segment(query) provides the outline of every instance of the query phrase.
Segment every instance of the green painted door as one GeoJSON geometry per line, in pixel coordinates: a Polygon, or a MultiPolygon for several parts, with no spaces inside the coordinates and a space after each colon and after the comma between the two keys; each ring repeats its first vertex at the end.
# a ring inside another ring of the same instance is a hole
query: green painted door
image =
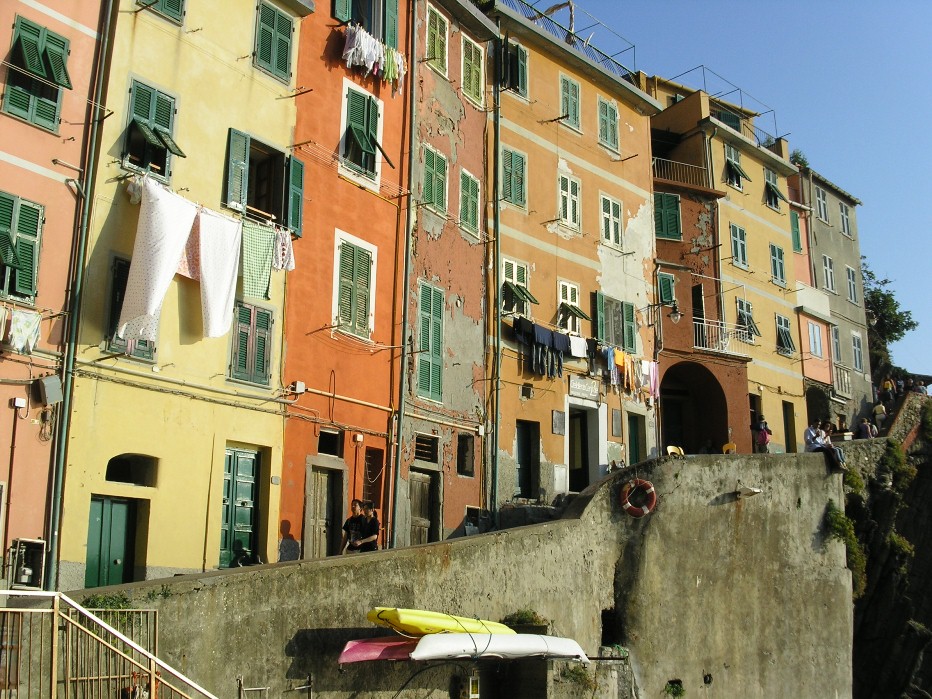
{"type": "Polygon", "coordinates": [[[257,514],[256,510],[257,490],[258,456],[256,452],[228,448],[225,455],[222,508],[222,522],[220,550],[220,568],[233,567],[255,562],[256,550],[256,528],[257,514]]]}
{"type": "Polygon", "coordinates": [[[629,465],[638,463],[644,460],[642,434],[642,417],[628,413],[628,461],[629,465]]]}
{"type": "Polygon", "coordinates": [[[94,496],[91,500],[88,531],[85,587],[94,587],[132,582],[134,569],[135,505],[134,501],[98,496],[94,496]]]}

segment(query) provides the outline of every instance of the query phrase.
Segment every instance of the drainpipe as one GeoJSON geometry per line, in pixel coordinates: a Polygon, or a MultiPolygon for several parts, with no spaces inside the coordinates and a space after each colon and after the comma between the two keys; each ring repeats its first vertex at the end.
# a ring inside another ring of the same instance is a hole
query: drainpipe
{"type": "Polygon", "coordinates": [[[108,0],[104,5],[101,20],[101,31],[94,76],[94,103],[88,110],[90,125],[89,143],[84,155],[83,181],[78,190],[83,193],[82,209],[77,240],[73,250],[74,265],[67,319],[67,335],[62,373],[63,396],[59,419],[58,437],[55,445],[49,529],[49,553],[46,566],[45,589],[52,591],[58,588],[58,562],[60,550],[60,531],[64,473],[66,460],[72,404],[76,345],[78,336],[79,318],[82,302],[88,228],[91,206],[91,197],[96,167],[96,154],[104,86],[113,4],[114,0],[108,0]]]}
{"type": "Polygon", "coordinates": [[[494,267],[492,277],[494,288],[491,297],[495,306],[493,335],[494,339],[494,353],[492,382],[494,414],[493,418],[492,437],[490,504],[493,521],[493,527],[497,527],[499,518],[497,505],[498,491],[500,427],[501,423],[500,396],[502,346],[501,341],[501,305],[499,296],[501,267],[500,226],[500,187],[499,178],[501,70],[502,48],[500,20],[498,20],[498,35],[495,41],[493,100],[493,175],[492,179],[493,221],[493,245],[494,267]]]}
{"type": "Polygon", "coordinates": [[[417,136],[416,121],[416,101],[419,63],[416,56],[417,42],[417,3],[412,3],[409,30],[409,56],[408,65],[412,67],[409,77],[409,119],[411,144],[408,161],[408,197],[403,269],[401,335],[401,346],[399,380],[399,392],[394,449],[394,470],[392,494],[392,517],[389,547],[395,548],[397,544],[397,517],[401,471],[404,415],[406,400],[406,389],[408,349],[407,337],[408,321],[411,243],[415,224],[415,203],[413,194],[417,136]]]}

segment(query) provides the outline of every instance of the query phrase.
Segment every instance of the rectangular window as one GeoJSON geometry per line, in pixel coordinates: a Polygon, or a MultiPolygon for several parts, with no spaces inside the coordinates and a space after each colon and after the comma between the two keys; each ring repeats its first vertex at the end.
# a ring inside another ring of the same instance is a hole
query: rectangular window
{"type": "Polygon", "coordinates": [[[475,467],[475,445],[476,439],[474,435],[466,433],[461,433],[457,435],[457,471],[458,475],[474,477],[475,467]]]}
{"type": "Polygon", "coordinates": [[[502,72],[501,87],[506,90],[512,90],[524,98],[528,98],[528,82],[527,78],[528,52],[523,46],[510,42],[502,46],[502,72]]]}
{"type": "Polygon", "coordinates": [[[674,275],[668,273],[660,272],[658,275],[658,302],[664,305],[672,305],[676,302],[675,295],[675,279],[674,275]]]}
{"type": "Polygon", "coordinates": [[[130,110],[131,118],[124,143],[123,166],[127,168],[150,173],[164,180],[170,177],[170,156],[186,157],[172,136],[175,117],[175,98],[137,81],[133,81],[130,94],[131,105],[130,110]]]}
{"type": "Polygon", "coordinates": [[[815,357],[821,358],[823,356],[821,326],[813,321],[808,321],[808,329],[810,349],[810,354],[815,357]]]}
{"type": "Polygon", "coordinates": [[[741,298],[737,298],[737,317],[738,337],[745,342],[754,343],[754,336],[761,336],[761,333],[753,317],[753,307],[751,303],[741,298]]]}
{"type": "Polygon", "coordinates": [[[44,208],[40,205],[0,191],[0,281],[2,285],[0,292],[5,296],[30,301],[34,300],[37,290],[37,277],[42,228],[44,221],[44,208]]]}
{"type": "Polygon", "coordinates": [[[481,107],[484,101],[484,63],[483,58],[484,50],[480,45],[463,35],[462,50],[462,89],[465,96],[481,107]]]}
{"type": "Polygon", "coordinates": [[[860,334],[856,332],[852,332],[853,369],[860,372],[864,370],[863,359],[862,339],[860,334]]]}
{"type": "Polygon", "coordinates": [[[784,252],[782,248],[771,243],[770,248],[771,267],[772,281],[779,286],[786,286],[786,281],[784,259],[784,252]]]}
{"type": "Polygon", "coordinates": [[[827,223],[829,222],[827,199],[827,194],[825,190],[817,186],[815,188],[817,211],[818,218],[827,223]]]}
{"type": "Polygon", "coordinates": [[[291,49],[293,30],[293,19],[273,6],[266,3],[259,3],[258,10],[254,61],[256,66],[285,82],[289,81],[291,73],[291,49]]]}
{"type": "Polygon", "coordinates": [[[842,233],[847,236],[851,237],[852,235],[850,220],[850,208],[843,202],[839,202],[841,226],[842,233]]]}
{"type": "Polygon", "coordinates": [[[748,268],[747,245],[745,229],[734,224],[730,225],[732,252],[732,263],[737,266],[746,269],[748,268]]]}
{"type": "Polygon", "coordinates": [[[790,327],[790,322],[789,318],[780,315],[776,315],[777,349],[779,354],[788,355],[794,353],[796,350],[792,337],[790,327]]]}
{"type": "Polygon", "coordinates": [[[787,203],[787,200],[779,188],[779,182],[777,173],[767,168],[764,168],[765,178],[765,200],[767,205],[772,208],[779,210],[781,200],[787,203]]]}
{"type": "Polygon", "coordinates": [[[231,128],[228,134],[225,204],[229,208],[253,218],[276,222],[289,228],[299,238],[302,233],[304,165],[302,161],[257,141],[245,133],[231,128]]]}
{"type": "Polygon", "coordinates": [[[728,143],[724,144],[725,152],[725,169],[724,167],[725,180],[728,184],[738,189],[742,189],[742,184],[743,180],[752,181],[740,165],[740,151],[728,143]]]}
{"type": "Polygon", "coordinates": [[[421,283],[419,294],[419,335],[417,381],[417,392],[419,396],[436,401],[442,401],[443,347],[443,325],[444,295],[443,290],[421,283]]]}
{"type": "Polygon", "coordinates": [[[447,76],[447,40],[448,24],[445,17],[432,7],[428,7],[426,60],[429,65],[443,75],[447,76]]]}
{"type": "Polygon", "coordinates": [[[109,302],[109,317],[107,339],[107,349],[112,352],[123,354],[141,359],[153,360],[155,351],[155,343],[139,339],[120,339],[117,334],[120,315],[125,296],[125,292],[131,261],[119,258],[114,258],[112,267],[110,297],[109,302]]]}
{"type": "Polygon", "coordinates": [[[137,0],[137,4],[145,6],[145,9],[151,9],[162,15],[178,22],[182,20],[184,13],[184,0],[137,0]]]}
{"type": "Polygon", "coordinates": [[[655,234],[657,238],[676,240],[682,240],[682,234],[680,208],[680,195],[656,192],[654,196],[654,206],[655,234]]]}
{"type": "Polygon", "coordinates": [[[823,279],[824,283],[823,285],[825,289],[834,293],[836,289],[834,271],[834,264],[832,258],[826,255],[822,255],[823,265],[823,279]]]}
{"type": "Polygon", "coordinates": [[[799,218],[799,214],[795,211],[790,212],[791,231],[793,248],[794,252],[802,252],[802,244],[799,218]]]}
{"type": "Polygon", "coordinates": [[[561,328],[571,332],[580,333],[580,320],[590,320],[589,316],[579,308],[579,289],[577,285],[569,282],[559,281],[559,302],[558,325],[561,328]]]}
{"type": "Polygon", "coordinates": [[[342,161],[344,165],[370,179],[374,179],[378,173],[376,154],[377,150],[385,158],[385,153],[379,141],[380,103],[372,96],[348,87],[346,97],[345,122],[345,130],[343,141],[342,161]]]}
{"type": "Polygon", "coordinates": [[[503,262],[503,285],[502,296],[504,313],[529,315],[529,304],[538,304],[537,299],[528,291],[528,270],[527,265],[506,259],[503,262]]]}
{"type": "Polygon", "coordinates": [[[622,244],[622,206],[621,202],[611,197],[601,195],[601,214],[602,242],[608,245],[620,248],[622,244]]]}
{"type": "Polygon", "coordinates": [[[446,213],[446,184],[447,160],[441,153],[428,146],[424,146],[424,171],[423,202],[440,213],[446,213]]]}
{"type": "MultiPolygon", "coordinates": [[[[342,22],[352,22],[359,25],[374,37],[381,38],[383,44],[394,49],[398,48],[397,38],[398,26],[398,0],[334,0],[333,7],[333,17],[342,22]]],[[[301,3],[312,5],[314,3],[301,3]]]]}
{"type": "Polygon", "coordinates": [[[595,292],[596,318],[596,337],[605,344],[623,348],[627,352],[636,352],[637,329],[635,318],[635,308],[633,304],[620,301],[605,295],[601,292],[595,292]]]}
{"type": "Polygon", "coordinates": [[[423,461],[431,463],[439,463],[440,450],[439,447],[439,437],[433,435],[415,434],[415,452],[414,456],[415,460],[423,461]]]}
{"type": "Polygon", "coordinates": [[[502,198],[506,201],[522,207],[526,205],[525,183],[526,179],[526,160],[525,156],[508,148],[503,148],[502,157],[502,198]]]}
{"type": "Polygon", "coordinates": [[[478,235],[479,231],[480,218],[479,213],[481,209],[480,204],[479,181],[465,170],[461,170],[460,191],[460,210],[459,217],[461,226],[473,234],[478,235]]]}
{"type": "Polygon", "coordinates": [[[11,66],[7,73],[7,86],[3,96],[3,111],[49,131],[58,132],[61,104],[61,89],[73,89],[67,67],[69,44],[67,39],[18,15],[14,24],[12,50],[10,54],[11,66]]]}
{"type": "Polygon", "coordinates": [[[564,225],[578,230],[580,226],[580,181],[576,178],[561,174],[559,177],[559,216],[560,222],[564,225]]]}
{"type": "Polygon", "coordinates": [[[850,302],[854,303],[858,303],[858,294],[857,273],[852,267],[846,267],[847,287],[847,297],[850,302]]]}
{"type": "Polygon", "coordinates": [[[600,96],[598,99],[599,135],[599,142],[603,145],[615,151],[619,150],[618,119],[617,109],[616,105],[604,99],[600,96]]]}
{"type": "Polygon", "coordinates": [[[576,129],[580,129],[580,115],[579,102],[580,86],[578,82],[566,76],[560,76],[561,111],[560,115],[563,123],[576,129]]]}
{"type": "Polygon", "coordinates": [[[269,385],[270,379],[271,331],[273,323],[272,311],[238,301],[235,310],[235,328],[230,373],[231,378],[261,385],[269,385]]]}
{"type": "Polygon", "coordinates": [[[373,252],[343,240],[338,244],[338,316],[339,330],[369,339],[371,328],[370,318],[371,312],[370,303],[372,275],[372,269],[374,265],[373,252]]]}

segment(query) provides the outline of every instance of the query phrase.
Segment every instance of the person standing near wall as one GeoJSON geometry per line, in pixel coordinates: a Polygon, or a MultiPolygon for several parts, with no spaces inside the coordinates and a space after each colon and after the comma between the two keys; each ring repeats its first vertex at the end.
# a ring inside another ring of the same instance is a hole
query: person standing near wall
{"type": "Polygon", "coordinates": [[[758,421],[751,428],[754,433],[754,449],[755,453],[769,453],[769,444],[771,440],[772,432],[767,423],[764,415],[760,415],[758,421]]]}
{"type": "Polygon", "coordinates": [[[365,519],[362,513],[362,501],[358,499],[353,499],[351,505],[351,515],[345,522],[343,526],[343,536],[340,550],[341,554],[349,553],[355,553],[359,551],[359,541],[365,519]]]}

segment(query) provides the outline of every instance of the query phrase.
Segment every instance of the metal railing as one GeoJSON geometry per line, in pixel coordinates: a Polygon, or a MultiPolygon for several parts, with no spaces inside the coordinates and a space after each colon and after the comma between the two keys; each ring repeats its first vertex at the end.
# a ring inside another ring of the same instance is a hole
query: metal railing
{"type": "Polygon", "coordinates": [[[729,354],[739,355],[744,353],[737,350],[738,341],[747,343],[752,339],[746,327],[715,320],[693,318],[694,332],[694,348],[729,354]]]}
{"type": "Polygon", "coordinates": [[[654,157],[652,161],[654,178],[669,180],[700,187],[710,187],[705,167],[654,157]]]}
{"type": "Polygon", "coordinates": [[[833,387],[836,395],[840,397],[849,397],[852,395],[851,390],[851,370],[838,364],[833,364],[833,387]]]}
{"type": "Polygon", "coordinates": [[[157,613],[153,610],[102,610],[97,613],[88,610],[61,593],[10,590],[2,592],[6,603],[0,610],[0,697],[15,697],[19,699],[141,699],[145,697],[163,699],[218,699],[157,657],[157,613]]]}
{"type": "Polygon", "coordinates": [[[637,86],[637,78],[633,72],[610,56],[590,44],[588,40],[583,39],[536,8],[522,0],[498,0],[501,4],[540,27],[563,43],[567,45],[605,71],[637,86]]]}

